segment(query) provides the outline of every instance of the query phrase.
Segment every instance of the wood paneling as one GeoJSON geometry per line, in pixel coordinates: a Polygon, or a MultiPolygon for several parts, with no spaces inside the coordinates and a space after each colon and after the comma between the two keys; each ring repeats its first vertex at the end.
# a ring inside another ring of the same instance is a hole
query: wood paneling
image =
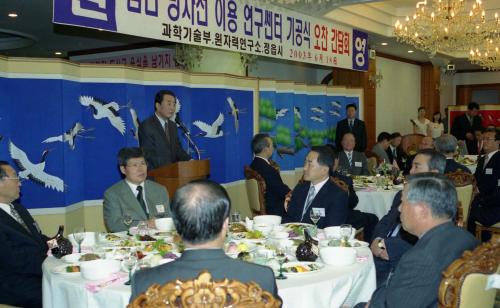
{"type": "Polygon", "coordinates": [[[440,83],[440,72],[439,67],[435,67],[430,63],[425,63],[421,65],[421,104],[426,110],[426,118],[431,119],[434,112],[440,111],[440,95],[439,91],[440,83]]]}

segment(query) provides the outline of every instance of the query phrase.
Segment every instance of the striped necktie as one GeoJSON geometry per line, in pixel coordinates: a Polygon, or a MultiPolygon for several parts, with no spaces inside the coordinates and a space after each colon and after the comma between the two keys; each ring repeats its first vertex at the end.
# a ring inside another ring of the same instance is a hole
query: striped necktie
{"type": "Polygon", "coordinates": [[[30,233],[32,233],[31,232],[28,227],[24,221],[21,217],[17,210],[15,208],[13,204],[11,203],[10,205],[9,203],[11,214],[16,221],[24,228],[30,233]]]}
{"type": "Polygon", "coordinates": [[[347,155],[348,160],[349,164],[349,166],[352,166],[352,152],[348,152],[347,155]]]}
{"type": "Polygon", "coordinates": [[[313,200],[316,194],[314,185],[311,185],[311,186],[308,193],[301,218],[301,222],[303,220],[304,216],[305,215],[313,200]]]}

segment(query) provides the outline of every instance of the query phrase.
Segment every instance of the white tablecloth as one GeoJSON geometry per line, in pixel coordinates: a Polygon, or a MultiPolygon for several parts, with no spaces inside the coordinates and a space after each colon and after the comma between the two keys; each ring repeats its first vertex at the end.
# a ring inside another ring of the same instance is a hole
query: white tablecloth
{"type": "MultiPolygon", "coordinates": [[[[310,308],[352,306],[359,302],[365,302],[369,300],[376,286],[374,266],[372,256],[368,248],[359,249],[358,255],[368,256],[368,260],[360,261],[350,266],[342,267],[328,266],[316,273],[308,273],[291,277],[286,280],[277,280],[279,294],[284,302],[283,307],[312,307],[310,308]]],[[[70,307],[74,308],[83,307],[123,308],[129,303],[130,291],[130,286],[112,284],[97,293],[91,293],[84,288],[85,281],[79,274],[53,274],[51,269],[64,263],[49,255],[43,265],[43,308],[53,308],[70,307]]]]}
{"type": "Polygon", "coordinates": [[[394,189],[388,190],[369,190],[371,191],[361,189],[356,191],[356,193],[359,199],[358,205],[356,207],[357,210],[368,213],[373,213],[380,219],[386,214],[388,213],[391,207],[394,197],[399,190],[394,189]]]}

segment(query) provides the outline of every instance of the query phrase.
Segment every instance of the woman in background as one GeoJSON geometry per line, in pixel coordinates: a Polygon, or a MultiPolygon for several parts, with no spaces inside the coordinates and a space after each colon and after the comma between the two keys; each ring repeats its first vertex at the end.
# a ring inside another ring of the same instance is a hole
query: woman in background
{"type": "Polygon", "coordinates": [[[419,107],[418,110],[418,115],[417,119],[411,119],[410,121],[412,122],[413,126],[413,133],[416,134],[421,134],[427,136],[428,130],[428,126],[430,122],[425,116],[426,112],[424,107],[419,107]]]}
{"type": "Polygon", "coordinates": [[[441,117],[441,113],[436,111],[433,115],[432,120],[433,121],[428,124],[428,129],[427,136],[431,136],[434,140],[435,139],[439,137],[443,134],[444,130],[444,126],[441,117]]]}

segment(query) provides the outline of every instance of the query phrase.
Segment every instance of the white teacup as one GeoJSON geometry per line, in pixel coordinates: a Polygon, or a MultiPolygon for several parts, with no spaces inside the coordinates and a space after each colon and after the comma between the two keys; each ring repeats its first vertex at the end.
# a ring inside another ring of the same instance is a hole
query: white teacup
{"type": "Polygon", "coordinates": [[[271,225],[264,225],[266,224],[256,225],[254,223],[253,229],[262,232],[263,234],[267,236],[272,230],[273,226],[271,225]]]}
{"type": "Polygon", "coordinates": [[[171,231],[175,229],[173,219],[169,217],[164,217],[166,218],[159,218],[155,219],[155,223],[156,229],[158,229],[160,231],[171,231]]]}

